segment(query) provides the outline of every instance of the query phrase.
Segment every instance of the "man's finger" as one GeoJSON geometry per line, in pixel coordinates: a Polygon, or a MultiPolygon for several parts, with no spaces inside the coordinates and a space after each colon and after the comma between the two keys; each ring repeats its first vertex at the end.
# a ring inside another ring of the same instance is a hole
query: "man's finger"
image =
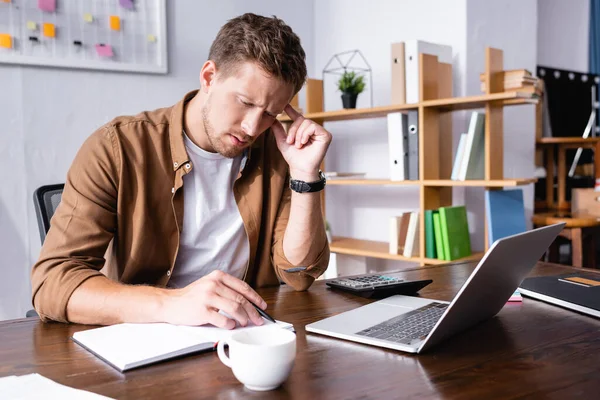
{"type": "Polygon", "coordinates": [[[228,275],[224,275],[222,282],[227,286],[237,292],[240,293],[250,301],[263,309],[266,309],[267,304],[248,284],[244,282],[239,279],[227,274],[228,275]]]}
{"type": "Polygon", "coordinates": [[[208,320],[209,323],[217,327],[231,330],[236,327],[236,322],[232,319],[228,318],[224,315],[216,311],[211,311],[208,320]]]}
{"type": "Polygon", "coordinates": [[[278,142],[282,143],[286,141],[287,135],[283,126],[280,121],[276,120],[275,120],[271,127],[271,129],[273,132],[277,141],[278,142]]]}
{"type": "Polygon", "coordinates": [[[299,118],[300,118],[304,117],[289,104],[287,104],[284,109],[284,110],[288,116],[293,120],[291,121],[295,121],[299,118]]]}
{"type": "Polygon", "coordinates": [[[243,309],[251,321],[256,325],[262,325],[264,322],[261,317],[252,304],[248,301],[244,295],[232,289],[225,285],[219,285],[216,290],[217,295],[230,300],[237,304],[240,304],[243,309]]]}

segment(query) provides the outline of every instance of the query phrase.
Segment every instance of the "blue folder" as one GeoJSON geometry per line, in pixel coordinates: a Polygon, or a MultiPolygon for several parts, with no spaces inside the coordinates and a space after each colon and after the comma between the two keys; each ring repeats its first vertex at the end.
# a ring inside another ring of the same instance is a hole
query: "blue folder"
{"type": "Polygon", "coordinates": [[[489,244],[493,244],[498,239],[526,231],[526,224],[523,194],[522,188],[512,190],[487,190],[485,193],[485,202],[489,244]]]}

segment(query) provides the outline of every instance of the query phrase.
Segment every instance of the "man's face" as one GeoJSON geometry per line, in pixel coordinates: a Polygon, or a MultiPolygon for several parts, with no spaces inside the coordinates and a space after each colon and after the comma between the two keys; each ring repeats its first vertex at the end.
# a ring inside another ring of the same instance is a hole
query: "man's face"
{"type": "Polygon", "coordinates": [[[224,78],[217,74],[214,81],[210,85],[207,97],[202,110],[202,119],[209,143],[215,151],[226,157],[231,158],[238,156],[247,148],[266,130],[272,125],[276,118],[277,114],[281,113],[293,95],[293,87],[277,78],[270,76],[254,63],[247,62],[239,66],[236,71],[229,76],[224,78]]]}

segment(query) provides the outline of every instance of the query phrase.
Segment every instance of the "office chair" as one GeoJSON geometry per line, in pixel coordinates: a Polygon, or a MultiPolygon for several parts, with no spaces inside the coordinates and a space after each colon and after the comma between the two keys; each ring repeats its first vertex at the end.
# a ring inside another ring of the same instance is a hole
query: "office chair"
{"type": "MultiPolygon", "coordinates": [[[[64,186],[64,184],[54,184],[52,185],[44,185],[35,190],[33,198],[38,224],[41,242],[43,244],[47,233],[50,227],[50,221],[60,203],[64,186]]],[[[37,316],[37,313],[33,310],[26,311],[26,317],[32,317],[37,316]]]]}
{"type": "Polygon", "coordinates": [[[34,193],[34,203],[40,234],[41,243],[43,244],[47,233],[50,227],[50,221],[61,200],[64,184],[55,184],[53,185],[47,185],[39,187],[34,193]]]}

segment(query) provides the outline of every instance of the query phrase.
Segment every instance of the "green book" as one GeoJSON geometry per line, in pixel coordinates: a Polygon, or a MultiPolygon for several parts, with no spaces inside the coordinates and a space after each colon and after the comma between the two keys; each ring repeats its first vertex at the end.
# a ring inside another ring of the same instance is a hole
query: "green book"
{"type": "Polygon", "coordinates": [[[433,211],[433,218],[434,230],[435,244],[437,256],[437,259],[442,260],[446,260],[446,258],[443,249],[444,249],[443,244],[441,231],[440,216],[438,211],[433,211]]]}
{"type": "Polygon", "coordinates": [[[433,210],[425,210],[425,228],[426,250],[426,258],[436,259],[437,255],[435,243],[435,236],[433,218],[433,210]]]}
{"type": "Polygon", "coordinates": [[[446,260],[451,261],[471,255],[471,248],[466,210],[465,206],[453,206],[449,207],[442,207],[439,209],[441,230],[445,256],[447,256],[446,260]]]}

